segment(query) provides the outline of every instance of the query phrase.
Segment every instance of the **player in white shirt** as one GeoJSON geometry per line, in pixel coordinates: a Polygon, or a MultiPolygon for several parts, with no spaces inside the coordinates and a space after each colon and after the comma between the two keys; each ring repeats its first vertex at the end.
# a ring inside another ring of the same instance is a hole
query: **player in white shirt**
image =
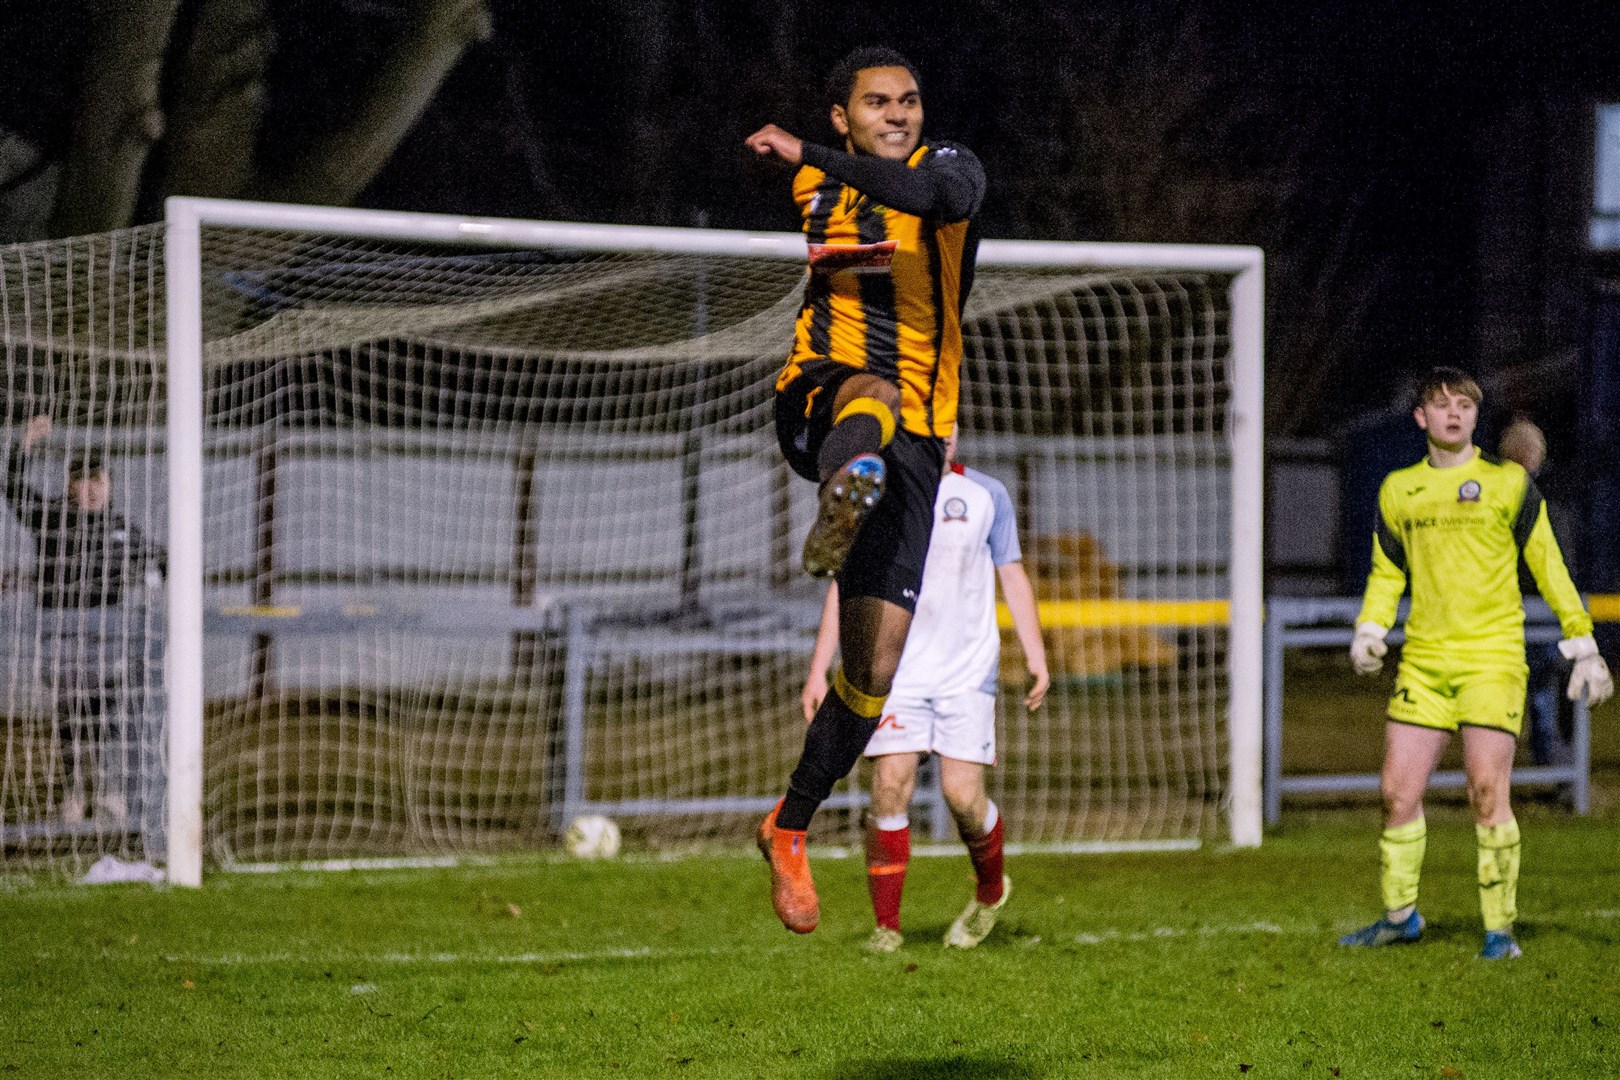
{"type": "MultiPolygon", "coordinates": [[[[1012,503],[1000,481],[955,463],[955,436],[947,441],[947,464],[935,503],[935,519],[914,620],[878,727],[864,751],[874,762],[872,801],[865,832],[868,880],[877,926],[867,944],[873,951],[892,952],[903,944],[898,910],[910,851],[908,810],[921,757],[931,752],[939,755],[943,793],[969,853],[977,878],[975,895],[944,937],[947,947],[973,948],[989,934],[1010,895],[1010,881],[1003,871],[1003,825],[985,786],[986,767],[995,762],[995,701],[1000,644],[995,588],[998,577],[1033,680],[1024,702],[1031,711],[1040,706],[1050,682],[1033,591],[1023,567],[1012,503]]],[[[830,587],[802,701],[808,723],[828,691],[827,672],[838,644],[838,598],[836,585],[830,587]]]]}

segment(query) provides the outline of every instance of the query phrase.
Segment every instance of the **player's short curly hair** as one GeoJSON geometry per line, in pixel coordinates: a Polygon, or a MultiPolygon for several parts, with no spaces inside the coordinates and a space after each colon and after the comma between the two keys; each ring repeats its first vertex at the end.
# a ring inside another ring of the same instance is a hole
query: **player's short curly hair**
{"type": "Polygon", "coordinates": [[[882,46],[865,46],[854,49],[835,65],[828,74],[825,89],[829,105],[847,106],[854,87],[857,74],[862,70],[880,67],[901,67],[909,72],[920,88],[921,80],[916,69],[907,58],[894,49],[882,46]]]}
{"type": "Polygon", "coordinates": [[[1482,403],[1483,396],[1481,388],[1475,379],[1462,369],[1449,366],[1436,366],[1425,375],[1417,389],[1413,407],[1420,408],[1433,397],[1447,391],[1467,397],[1477,406],[1482,403]]]}

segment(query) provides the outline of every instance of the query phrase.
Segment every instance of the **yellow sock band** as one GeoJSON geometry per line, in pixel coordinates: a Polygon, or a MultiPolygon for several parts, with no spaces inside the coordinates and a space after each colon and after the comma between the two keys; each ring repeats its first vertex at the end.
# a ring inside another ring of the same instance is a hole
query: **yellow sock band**
{"type": "Polygon", "coordinates": [[[874,416],[880,424],[880,447],[886,447],[892,440],[895,432],[896,422],[893,411],[884,403],[874,398],[866,397],[858,397],[845,406],[835,418],[835,425],[854,415],[865,414],[874,416]]]}
{"type": "Polygon", "coordinates": [[[1494,826],[1475,825],[1478,848],[1478,879],[1481,910],[1485,931],[1508,930],[1516,920],[1516,889],[1520,863],[1520,834],[1516,819],[1509,820],[1494,826]]]}
{"type": "Polygon", "coordinates": [[[885,698],[867,694],[850,684],[841,667],[834,675],[832,689],[845,704],[860,717],[871,719],[881,716],[885,698]]]}
{"type": "Polygon", "coordinates": [[[1416,903],[1426,844],[1426,820],[1420,817],[1412,822],[1384,830],[1380,840],[1381,866],[1381,889],[1386,911],[1396,911],[1416,903]]]}

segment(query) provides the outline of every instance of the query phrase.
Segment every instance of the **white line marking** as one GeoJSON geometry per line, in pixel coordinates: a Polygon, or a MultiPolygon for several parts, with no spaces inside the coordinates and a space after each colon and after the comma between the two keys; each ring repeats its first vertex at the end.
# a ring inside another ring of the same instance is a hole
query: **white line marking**
{"type": "MultiPolygon", "coordinates": [[[[695,948],[657,948],[649,946],[606,947],[601,949],[489,954],[450,952],[412,953],[399,952],[314,955],[290,952],[255,955],[227,954],[212,956],[165,954],[167,962],[216,967],[251,966],[290,963],[341,967],[443,965],[543,966],[556,964],[654,960],[659,961],[699,960],[742,955],[753,957],[803,953],[802,945],[746,945],[695,948]]],[[[1318,937],[1330,944],[1349,923],[1339,927],[1327,924],[1277,924],[1266,920],[1246,923],[1187,926],[1162,926],[1136,930],[1110,928],[1078,933],[1071,940],[1075,946],[1130,944],[1188,938],[1211,938],[1253,935],[1318,937]]],[[[1551,925],[1620,919],[1620,909],[1599,909],[1582,912],[1548,914],[1543,921],[1551,925]]],[[[1041,938],[1033,937],[1014,942],[1024,948],[1035,947],[1041,938]]],[[[36,954],[36,959],[49,960],[50,954],[36,954]]]]}
{"type": "Polygon", "coordinates": [[[167,962],[226,967],[292,963],[338,966],[395,965],[542,965],[623,960],[663,960],[702,959],[743,954],[761,955],[785,952],[785,947],[751,945],[684,949],[647,946],[492,955],[456,952],[311,955],[299,953],[280,953],[256,955],[227,954],[216,956],[203,956],[168,954],[163,957],[167,962]]]}
{"type": "Polygon", "coordinates": [[[265,874],[289,871],[326,871],[335,872],[453,868],[461,866],[483,866],[494,865],[494,860],[460,856],[436,856],[432,857],[364,858],[333,859],[290,863],[237,863],[224,868],[224,872],[240,874],[265,874]]]}
{"type": "MultiPolygon", "coordinates": [[[[547,851],[530,857],[448,856],[353,858],[292,862],[236,863],[220,868],[217,874],[257,875],[290,872],[359,872],[470,867],[488,870],[528,870],[534,867],[578,860],[559,852],[547,851]]],[[[1119,854],[1199,851],[1203,845],[1197,837],[1184,839],[1009,843],[1005,847],[1006,855],[1119,854]]],[[[616,862],[632,864],[662,864],[696,858],[721,858],[738,857],[751,860],[758,857],[754,849],[725,849],[706,851],[635,852],[619,857],[616,862]]],[[[958,841],[935,844],[922,844],[913,848],[912,857],[960,856],[965,850],[958,841]]],[[[863,854],[859,847],[830,845],[814,847],[815,856],[822,859],[841,859],[863,854]]]]}
{"type": "Polygon", "coordinates": [[[1141,942],[1194,936],[1201,937],[1232,936],[1254,934],[1283,935],[1313,935],[1322,933],[1322,928],[1298,926],[1287,929],[1264,921],[1230,926],[1158,927],[1145,931],[1106,930],[1099,932],[1083,932],[1075,936],[1074,943],[1082,945],[1096,945],[1120,942],[1141,942]]]}

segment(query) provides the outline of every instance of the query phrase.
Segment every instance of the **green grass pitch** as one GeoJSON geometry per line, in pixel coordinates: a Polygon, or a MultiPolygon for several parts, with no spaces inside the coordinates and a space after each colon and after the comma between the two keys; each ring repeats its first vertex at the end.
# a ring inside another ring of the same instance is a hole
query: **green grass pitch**
{"type": "Polygon", "coordinates": [[[1620,1075],[1620,858],[1614,823],[1526,806],[1520,962],[1480,962],[1472,826],[1458,806],[1433,810],[1422,906],[1432,931],[1421,945],[1363,953],[1335,948],[1336,936],[1376,914],[1375,809],[1298,811],[1257,851],[1010,857],[1015,894],[998,929],[976,952],[945,953],[938,939],[969,893],[966,858],[915,859],[906,888],[906,945],[897,955],[869,956],[860,947],[871,925],[860,860],[823,858],[817,864],[825,921],[808,939],[786,934],[769,911],[764,864],[741,855],[583,863],[535,857],[445,869],[212,876],[202,891],[44,885],[0,895],[0,1074],[27,1077],[995,1077],[1592,1077],[1620,1075]]]}

